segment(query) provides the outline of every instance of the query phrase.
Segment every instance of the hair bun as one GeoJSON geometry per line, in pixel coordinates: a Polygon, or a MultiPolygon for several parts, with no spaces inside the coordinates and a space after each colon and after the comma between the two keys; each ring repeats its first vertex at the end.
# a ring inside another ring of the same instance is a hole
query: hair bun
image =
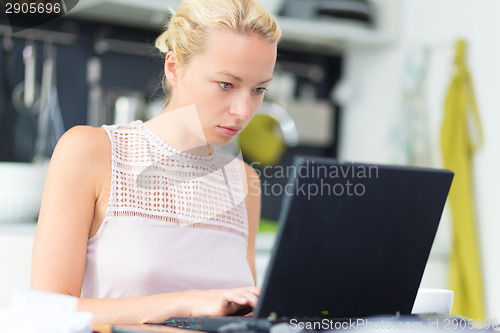
{"type": "Polygon", "coordinates": [[[167,42],[168,38],[168,30],[167,30],[162,33],[162,34],[158,36],[155,42],[155,47],[161,52],[166,54],[169,51],[167,42]]]}

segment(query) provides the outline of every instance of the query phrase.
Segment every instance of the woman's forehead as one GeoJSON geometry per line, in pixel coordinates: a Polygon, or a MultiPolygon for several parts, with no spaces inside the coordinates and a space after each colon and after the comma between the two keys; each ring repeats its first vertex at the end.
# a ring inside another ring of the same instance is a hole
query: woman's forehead
{"type": "Polygon", "coordinates": [[[238,81],[244,80],[246,76],[259,76],[259,82],[267,80],[271,78],[276,59],[276,44],[271,43],[254,33],[250,34],[242,34],[224,31],[219,31],[215,32],[211,32],[207,38],[203,53],[193,57],[192,61],[197,64],[198,69],[204,66],[214,73],[227,74],[233,76],[238,81]]]}

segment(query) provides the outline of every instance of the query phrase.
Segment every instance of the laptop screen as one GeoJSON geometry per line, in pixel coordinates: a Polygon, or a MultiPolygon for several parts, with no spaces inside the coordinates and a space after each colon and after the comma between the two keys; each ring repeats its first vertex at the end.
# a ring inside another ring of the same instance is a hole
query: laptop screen
{"type": "Polygon", "coordinates": [[[410,314],[434,239],[453,176],[448,170],[352,163],[343,163],[330,159],[299,156],[295,160],[294,167],[289,169],[289,182],[283,190],[285,195],[280,216],[277,237],[255,314],[258,318],[359,317],[386,314],[410,314]]]}

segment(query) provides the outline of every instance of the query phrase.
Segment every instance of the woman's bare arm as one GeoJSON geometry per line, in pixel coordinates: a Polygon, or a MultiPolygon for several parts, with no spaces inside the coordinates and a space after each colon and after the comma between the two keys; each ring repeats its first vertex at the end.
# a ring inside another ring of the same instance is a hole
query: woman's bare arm
{"type": "Polygon", "coordinates": [[[248,218],[248,230],[249,232],[247,250],[247,258],[254,280],[256,286],[257,284],[257,278],[255,262],[255,246],[256,238],[260,221],[261,209],[261,185],[259,177],[255,170],[247,164],[245,164],[245,171],[247,176],[248,192],[246,199],[246,203],[248,218]]]}
{"type": "Polygon", "coordinates": [[[229,315],[248,308],[248,306],[255,307],[257,303],[260,290],[256,286],[223,290],[193,290],[129,298],[103,299],[79,299],[78,311],[88,311],[94,313],[93,322],[111,324],[146,323],[163,323],[167,318],[177,316],[220,316],[229,315]]]}
{"type": "Polygon", "coordinates": [[[71,129],[60,139],[52,156],[46,178],[41,208],[39,216],[33,249],[31,285],[35,289],[41,289],[76,296],[80,295],[83,279],[85,266],[87,243],[94,215],[94,207],[96,202],[101,181],[103,163],[106,159],[105,153],[110,151],[109,144],[102,130],[90,127],[79,126],[71,129]]]}

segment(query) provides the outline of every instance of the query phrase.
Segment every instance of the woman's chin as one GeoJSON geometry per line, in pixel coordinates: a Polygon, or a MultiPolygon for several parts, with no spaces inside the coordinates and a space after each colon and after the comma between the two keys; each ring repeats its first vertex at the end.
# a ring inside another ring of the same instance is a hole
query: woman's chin
{"type": "Polygon", "coordinates": [[[221,140],[222,139],[216,140],[210,143],[210,145],[213,145],[221,147],[227,146],[233,142],[233,138],[229,138],[231,139],[221,140]]]}
{"type": "Polygon", "coordinates": [[[218,135],[213,137],[212,136],[211,140],[208,140],[210,145],[222,146],[226,146],[230,144],[234,141],[235,137],[225,136],[218,135]]]}

